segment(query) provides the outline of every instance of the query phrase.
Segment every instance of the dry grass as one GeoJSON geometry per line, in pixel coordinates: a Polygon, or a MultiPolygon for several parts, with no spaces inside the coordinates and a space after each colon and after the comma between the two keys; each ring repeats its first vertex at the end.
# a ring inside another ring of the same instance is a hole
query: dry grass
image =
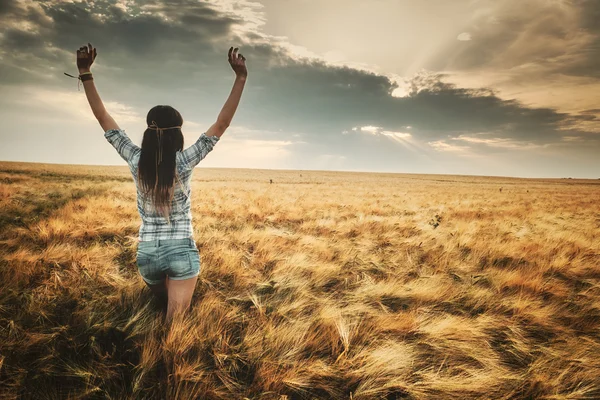
{"type": "Polygon", "coordinates": [[[600,181],[563,179],[541,180],[456,176],[213,169],[198,168],[194,173],[193,206],[195,236],[203,265],[190,313],[168,330],[161,325],[162,312],[139,277],[136,266],[136,237],[140,222],[135,203],[135,188],[127,168],[67,166],[2,162],[0,168],[0,398],[67,399],[450,399],[600,399],[600,181]]]}

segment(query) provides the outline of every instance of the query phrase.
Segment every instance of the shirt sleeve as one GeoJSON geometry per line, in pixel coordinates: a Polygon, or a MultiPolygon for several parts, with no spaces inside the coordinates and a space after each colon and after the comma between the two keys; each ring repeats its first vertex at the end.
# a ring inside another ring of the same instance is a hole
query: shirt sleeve
{"type": "Polygon", "coordinates": [[[220,138],[217,136],[208,136],[204,133],[202,133],[195,143],[186,149],[182,152],[183,164],[186,169],[193,169],[201,160],[205,158],[207,154],[211,151],[220,138]]]}
{"type": "Polygon", "coordinates": [[[116,149],[119,154],[130,166],[132,162],[135,155],[141,152],[140,148],[132,142],[123,129],[110,129],[105,132],[104,136],[112,146],[116,149]]]}

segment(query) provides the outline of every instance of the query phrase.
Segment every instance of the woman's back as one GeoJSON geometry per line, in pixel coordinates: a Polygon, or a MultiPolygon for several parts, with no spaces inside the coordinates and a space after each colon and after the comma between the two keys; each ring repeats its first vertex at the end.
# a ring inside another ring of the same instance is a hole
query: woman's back
{"type": "Polygon", "coordinates": [[[136,184],[137,192],[137,208],[142,221],[138,237],[138,241],[148,241],[158,239],[174,239],[193,238],[193,232],[191,208],[191,178],[194,167],[210,152],[219,140],[219,136],[207,136],[205,132],[190,147],[176,153],[176,173],[174,183],[174,194],[171,204],[170,223],[153,208],[151,199],[147,198],[142,194],[138,180],[138,165],[141,153],[141,149],[131,142],[123,129],[110,129],[105,134],[106,139],[116,148],[119,153],[127,162],[136,184]]]}

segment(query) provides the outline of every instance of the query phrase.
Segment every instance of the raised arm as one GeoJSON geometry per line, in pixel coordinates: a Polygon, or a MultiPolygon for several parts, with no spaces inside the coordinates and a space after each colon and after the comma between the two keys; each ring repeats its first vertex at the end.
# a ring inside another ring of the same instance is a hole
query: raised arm
{"type": "Polygon", "coordinates": [[[131,141],[125,131],[121,129],[113,118],[108,114],[96,89],[93,78],[91,74],[91,66],[96,57],[97,53],[96,48],[92,47],[91,43],[88,43],[89,46],[82,46],[77,52],[77,65],[89,104],[94,114],[104,131],[104,136],[112,146],[116,149],[119,154],[129,165],[133,172],[135,166],[134,161],[137,154],[141,153],[141,149],[131,141]]]}
{"type": "Polygon", "coordinates": [[[93,80],[90,75],[91,71],[91,66],[95,59],[97,54],[96,48],[92,47],[91,43],[88,43],[88,46],[82,46],[77,52],[77,65],[87,98],[93,113],[96,118],[105,132],[111,129],[120,129],[115,120],[108,114],[98,93],[93,80]]]}
{"type": "Polygon", "coordinates": [[[231,47],[228,54],[228,60],[236,75],[232,90],[221,111],[219,114],[216,122],[210,126],[208,130],[199,137],[195,143],[182,152],[184,167],[190,169],[194,168],[211,151],[230,124],[234,114],[238,106],[247,77],[247,71],[245,63],[245,57],[241,54],[236,54],[238,49],[231,47]]]}
{"type": "Polygon", "coordinates": [[[229,126],[237,109],[247,77],[247,69],[245,63],[246,58],[241,53],[237,54],[238,48],[230,47],[228,54],[228,61],[235,73],[236,77],[230,94],[217,118],[217,120],[206,132],[206,136],[216,136],[220,138],[229,126]]]}

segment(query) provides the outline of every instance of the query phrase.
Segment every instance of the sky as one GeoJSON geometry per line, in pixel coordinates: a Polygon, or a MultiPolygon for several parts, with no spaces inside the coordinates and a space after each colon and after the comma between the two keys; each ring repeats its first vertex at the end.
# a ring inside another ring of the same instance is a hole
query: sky
{"type": "Polygon", "coordinates": [[[12,1],[0,1],[0,160],[71,164],[126,165],[106,139],[90,108],[82,85],[63,73],[77,76],[76,50],[90,42],[99,53],[92,67],[95,85],[109,113],[137,146],[141,144],[148,110],[159,104],[174,106],[183,116],[184,147],[188,147],[214,122],[230,92],[235,76],[226,58],[232,45],[247,58],[248,77],[238,109],[228,130],[198,167],[258,168],[537,177],[600,178],[600,4],[595,0],[392,0],[122,1],[12,1]]]}

